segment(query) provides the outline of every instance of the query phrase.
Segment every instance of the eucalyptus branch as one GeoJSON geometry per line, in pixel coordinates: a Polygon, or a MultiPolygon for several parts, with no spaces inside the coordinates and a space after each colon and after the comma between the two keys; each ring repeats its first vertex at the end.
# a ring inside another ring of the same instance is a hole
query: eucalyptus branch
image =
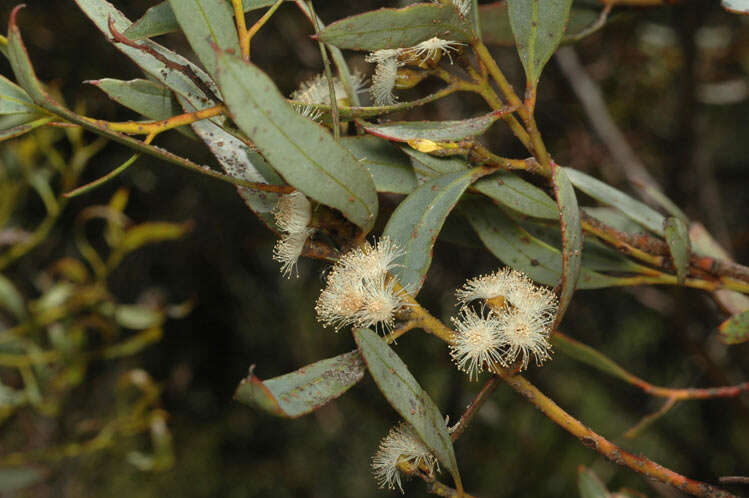
{"type": "Polygon", "coordinates": [[[478,412],[486,401],[494,391],[499,383],[500,377],[496,376],[492,376],[489,380],[486,381],[479,392],[474,398],[463,414],[458,422],[451,430],[451,434],[450,434],[452,441],[456,441],[465,431],[471,423],[478,412]]]}

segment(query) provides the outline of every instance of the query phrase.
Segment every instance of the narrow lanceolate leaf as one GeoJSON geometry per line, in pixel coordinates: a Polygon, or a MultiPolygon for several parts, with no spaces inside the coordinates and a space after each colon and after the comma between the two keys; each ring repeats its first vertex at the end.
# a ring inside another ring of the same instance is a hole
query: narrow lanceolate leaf
{"type": "Polygon", "coordinates": [[[31,114],[29,113],[38,115],[39,110],[27,92],[20,87],[4,77],[0,74],[0,115],[31,114]]]}
{"type": "MultiPolygon", "coordinates": [[[[151,37],[178,31],[180,27],[174,12],[168,1],[163,1],[148,9],[143,16],[134,23],[125,32],[128,38],[135,40],[151,37]]],[[[243,7],[245,12],[255,9],[272,5],[276,0],[243,0],[243,7]]]]}
{"type": "Polygon", "coordinates": [[[612,360],[595,349],[560,333],[555,333],[551,340],[554,350],[566,355],[575,360],[590,366],[620,379],[628,383],[633,383],[642,382],[637,377],[627,371],[612,360]]]}
{"type": "Polygon", "coordinates": [[[377,212],[377,195],[372,177],[350,152],[338,143],[324,127],[300,115],[291,108],[269,77],[254,65],[224,52],[218,52],[218,79],[227,107],[240,129],[247,134],[275,170],[290,184],[318,202],[337,209],[366,232],[373,226],[377,212]]]}
{"type": "Polygon", "coordinates": [[[470,21],[463,17],[452,4],[434,4],[421,3],[398,9],[385,8],[346,18],[333,23],[316,35],[325,42],[343,49],[366,50],[375,50],[391,48],[411,47],[423,41],[433,37],[462,42],[471,40],[473,36],[470,21]]]}
{"type": "Polygon", "coordinates": [[[732,13],[736,14],[745,15],[749,15],[749,0],[722,0],[721,4],[724,9],[732,13]]]}
{"type": "Polygon", "coordinates": [[[665,220],[663,230],[664,228],[665,237],[676,269],[678,282],[680,285],[684,283],[687,277],[689,269],[689,262],[691,250],[691,245],[687,227],[683,220],[675,217],[671,217],[665,220]]]}
{"type": "Polygon", "coordinates": [[[572,168],[564,168],[565,173],[575,187],[597,200],[605,204],[618,209],[629,218],[656,234],[663,235],[663,224],[666,219],[662,215],[643,203],[595,178],[580,171],[572,168]]]}
{"type": "Polygon", "coordinates": [[[402,194],[408,194],[416,188],[416,178],[408,157],[387,141],[374,136],[358,136],[356,137],[343,137],[340,142],[347,149],[366,167],[372,176],[378,192],[386,192],[402,194]]]}
{"type": "Polygon", "coordinates": [[[479,181],[473,185],[474,189],[496,201],[522,214],[533,217],[545,219],[559,219],[559,214],[556,203],[541,189],[521,178],[513,172],[501,171],[479,181]]]}
{"type": "Polygon", "coordinates": [[[420,290],[431,262],[433,247],[447,216],[470,184],[486,172],[482,167],[447,174],[425,183],[404,199],[391,216],[385,228],[383,235],[387,236],[403,250],[403,255],[397,259],[398,266],[392,272],[400,284],[414,295],[420,290]]]}
{"type": "Polygon", "coordinates": [[[360,354],[357,350],[316,362],[290,373],[264,381],[260,380],[252,373],[241,381],[233,398],[242,403],[258,407],[276,416],[295,418],[311,412],[339,397],[363,378],[365,370],[360,354]]]}
{"type": "Polygon", "coordinates": [[[461,482],[452,444],[445,421],[437,406],[409,371],[406,365],[381,337],[369,329],[356,329],[353,334],[368,370],[378,387],[390,404],[404,420],[408,422],[425,445],[430,449],[440,462],[451,474],[456,482],[461,482]]]}
{"type": "Polygon", "coordinates": [[[214,46],[222,50],[233,50],[238,54],[240,50],[236,27],[233,17],[233,11],[230,3],[225,0],[169,0],[169,3],[178,22],[193,49],[204,66],[210,74],[214,74],[216,61],[214,46]]]}
{"type": "Polygon", "coordinates": [[[573,187],[564,170],[552,162],[552,182],[560,215],[560,225],[562,237],[562,275],[559,304],[559,308],[555,325],[559,324],[576,288],[581,269],[583,241],[579,209],[573,187]]]}
{"type": "Polygon", "coordinates": [[[580,494],[580,498],[609,498],[611,495],[605,486],[595,473],[590,469],[581,465],[578,469],[578,487],[580,494]]]}
{"type": "Polygon", "coordinates": [[[374,124],[360,121],[361,126],[367,133],[394,141],[403,142],[419,139],[425,139],[438,142],[461,140],[470,137],[481,135],[498,119],[506,112],[499,110],[480,116],[463,120],[445,121],[411,121],[393,122],[381,124],[374,124]]]}
{"type": "MultiPolygon", "coordinates": [[[[502,209],[488,202],[471,200],[460,205],[460,209],[487,249],[506,265],[525,273],[534,280],[545,285],[554,286],[560,283],[562,272],[562,256],[559,249],[534,236],[505,214],[502,209]]],[[[613,277],[583,268],[577,283],[578,289],[594,289],[622,285],[617,277],[613,277]]]]}
{"type": "Polygon", "coordinates": [[[104,79],[88,81],[87,83],[91,84],[103,91],[109,98],[141,115],[154,120],[166,119],[182,113],[181,108],[170,90],[164,86],[149,80],[137,79],[126,81],[116,79],[106,78],[104,79]]]}
{"type": "Polygon", "coordinates": [[[535,87],[543,68],[555,51],[563,37],[569,17],[572,0],[507,0],[510,22],[515,39],[518,52],[526,74],[528,87],[535,87]]]}
{"type": "Polygon", "coordinates": [[[736,344],[749,341],[749,311],[746,311],[739,314],[734,315],[719,326],[719,330],[722,340],[727,344],[736,344]]]}

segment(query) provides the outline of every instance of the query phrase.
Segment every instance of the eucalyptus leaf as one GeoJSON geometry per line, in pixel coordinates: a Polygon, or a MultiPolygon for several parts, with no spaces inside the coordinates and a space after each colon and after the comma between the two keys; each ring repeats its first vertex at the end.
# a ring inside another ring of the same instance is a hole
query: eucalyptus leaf
{"type": "Polygon", "coordinates": [[[211,75],[215,73],[216,57],[213,47],[223,50],[231,50],[240,53],[239,41],[233,15],[233,9],[226,0],[168,0],[171,8],[191,46],[204,66],[211,75]]]}
{"type": "Polygon", "coordinates": [[[25,300],[12,281],[0,273],[0,308],[3,308],[11,312],[17,319],[21,320],[25,318],[26,314],[25,300]]]}
{"type": "Polygon", "coordinates": [[[452,4],[447,2],[442,4],[426,3],[418,3],[400,9],[384,8],[349,17],[333,23],[316,35],[321,40],[342,49],[365,50],[373,51],[381,49],[411,47],[425,40],[434,37],[461,42],[470,41],[474,36],[470,21],[463,17],[452,4]]]}
{"type": "Polygon", "coordinates": [[[676,217],[668,217],[664,223],[664,228],[665,238],[668,245],[677,274],[678,285],[682,285],[686,280],[689,269],[689,263],[691,251],[691,243],[689,237],[688,229],[684,221],[676,217]]]}
{"type": "Polygon", "coordinates": [[[367,168],[373,178],[377,192],[386,192],[402,194],[407,194],[413,191],[417,186],[415,174],[407,156],[387,141],[376,136],[342,137],[340,143],[347,149],[367,168]]]}
{"type": "Polygon", "coordinates": [[[572,0],[507,0],[510,22],[515,39],[518,52],[526,74],[527,86],[535,88],[543,68],[560,43],[564,34],[569,17],[572,0]]]}
{"type": "Polygon", "coordinates": [[[242,131],[247,134],[273,168],[290,184],[318,202],[337,209],[367,233],[373,225],[376,217],[378,204],[374,182],[365,167],[347,150],[337,142],[323,126],[302,116],[292,109],[269,77],[256,66],[230,54],[218,52],[218,80],[228,108],[234,120],[242,131]]]}
{"type": "Polygon", "coordinates": [[[655,233],[659,235],[664,235],[663,226],[665,219],[662,215],[643,203],[595,178],[580,171],[572,168],[564,168],[565,173],[574,186],[593,198],[607,205],[618,209],[629,218],[655,233]]]}
{"type": "Polygon", "coordinates": [[[317,409],[340,396],[363,378],[365,370],[359,351],[354,351],[316,362],[290,373],[264,381],[260,380],[252,373],[240,383],[233,398],[242,403],[257,407],[273,415],[290,418],[300,417],[317,409]]]}
{"type": "Polygon", "coordinates": [[[463,170],[443,175],[422,185],[402,201],[391,216],[382,235],[389,237],[404,253],[396,260],[397,266],[391,271],[398,282],[415,296],[422,286],[431,262],[433,246],[448,215],[469,185],[485,172],[481,167],[469,170],[463,170]]]}
{"type": "Polygon", "coordinates": [[[558,325],[562,318],[577,286],[577,282],[581,272],[583,241],[579,209],[573,187],[564,170],[552,162],[552,175],[551,180],[554,190],[560,214],[560,224],[562,239],[562,276],[559,300],[559,309],[555,324],[558,325]]]}
{"type": "Polygon", "coordinates": [[[39,111],[32,99],[25,90],[4,77],[0,74],[0,116],[5,115],[25,114],[38,115],[39,111]]]}
{"type": "Polygon", "coordinates": [[[48,472],[42,470],[44,469],[28,466],[22,467],[10,467],[0,468],[0,492],[5,493],[10,493],[15,497],[15,493],[40,482],[47,476],[48,472]]]}
{"type": "Polygon", "coordinates": [[[169,89],[162,85],[149,80],[137,79],[126,81],[108,78],[86,82],[91,84],[106,93],[109,98],[141,115],[154,120],[162,120],[179,114],[183,111],[169,89]]]}
{"type": "Polygon", "coordinates": [[[569,337],[557,331],[552,337],[551,340],[554,350],[566,355],[575,360],[588,365],[628,383],[635,383],[640,380],[635,376],[627,371],[612,360],[595,349],[587,345],[569,337]]]}
{"type": "Polygon", "coordinates": [[[438,142],[443,141],[456,141],[475,136],[482,135],[498,119],[503,115],[505,111],[495,111],[484,115],[463,120],[445,121],[411,121],[391,122],[380,124],[375,124],[359,121],[360,125],[367,133],[393,141],[404,142],[419,139],[425,139],[438,142]]]}
{"type": "Polygon", "coordinates": [[[727,344],[731,345],[749,341],[749,310],[741,313],[734,315],[722,323],[719,328],[719,332],[722,340],[727,344]]]}
{"type": "Polygon", "coordinates": [[[354,335],[358,348],[371,375],[377,386],[391,405],[404,420],[408,422],[425,445],[429,448],[439,461],[451,474],[456,482],[460,482],[460,477],[452,443],[444,418],[431,398],[409,371],[406,365],[381,337],[369,329],[355,329],[354,335]]]}
{"type": "Polygon", "coordinates": [[[610,498],[611,495],[605,486],[595,473],[590,469],[581,465],[578,469],[578,487],[580,494],[580,498],[610,498]]]}
{"type": "MultiPolygon", "coordinates": [[[[545,285],[554,286],[560,283],[562,271],[562,258],[560,250],[534,236],[505,214],[501,208],[483,200],[471,200],[461,204],[460,209],[476,232],[487,249],[506,265],[524,273],[534,280],[545,285]]],[[[577,286],[581,289],[594,289],[622,285],[619,278],[602,274],[583,267],[577,286]]]]}
{"type": "MultiPolygon", "coordinates": [[[[148,9],[145,14],[129,27],[124,34],[132,40],[136,40],[147,38],[178,31],[180,26],[173,10],[168,1],[165,0],[148,9]]],[[[243,7],[245,12],[260,8],[269,6],[275,3],[275,0],[243,0],[243,7]]]]}
{"type": "Polygon", "coordinates": [[[517,174],[507,171],[500,171],[475,183],[473,188],[497,202],[527,216],[545,219],[559,219],[559,213],[555,202],[541,189],[521,178],[517,174]]]}

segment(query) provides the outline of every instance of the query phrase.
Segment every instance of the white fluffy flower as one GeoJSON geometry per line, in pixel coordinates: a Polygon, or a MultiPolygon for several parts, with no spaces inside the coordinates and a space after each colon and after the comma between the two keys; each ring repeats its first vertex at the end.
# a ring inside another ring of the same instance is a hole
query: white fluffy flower
{"type": "Polygon", "coordinates": [[[390,430],[380,443],[377,451],[373,457],[371,465],[374,476],[381,488],[395,489],[396,485],[403,494],[401,478],[401,472],[398,468],[398,462],[403,461],[418,467],[425,467],[430,475],[435,469],[439,471],[437,460],[408,424],[402,422],[390,430]]]}
{"type": "Polygon", "coordinates": [[[367,62],[374,62],[377,64],[372,78],[372,84],[370,88],[370,94],[372,98],[377,106],[393,105],[397,100],[393,92],[397,79],[398,69],[405,64],[399,60],[401,49],[384,49],[372,53],[366,58],[367,62]]]}
{"type": "Polygon", "coordinates": [[[497,350],[500,364],[508,368],[519,360],[521,370],[526,369],[532,356],[538,366],[550,358],[551,347],[549,338],[558,307],[558,297],[548,288],[536,285],[524,274],[508,267],[492,274],[480,276],[470,280],[456,292],[459,301],[464,307],[471,301],[482,300],[484,305],[488,304],[492,310],[490,314],[495,318],[498,334],[497,350]]]}
{"type": "MultiPolygon", "coordinates": [[[[291,99],[301,102],[305,105],[295,105],[295,109],[304,116],[314,120],[318,120],[322,116],[322,112],[313,106],[317,104],[331,105],[329,84],[325,74],[319,74],[301,83],[298,89],[291,94],[291,99]]],[[[365,78],[361,73],[353,73],[351,79],[352,88],[353,92],[358,94],[364,88],[365,78]]],[[[334,89],[337,100],[346,98],[347,94],[345,87],[340,78],[334,76],[333,81],[334,89]]]]}
{"type": "Polygon", "coordinates": [[[340,258],[328,275],[326,286],[319,297],[315,308],[319,321],[326,326],[333,327],[337,331],[346,326],[391,328],[394,323],[396,312],[407,305],[404,291],[396,287],[396,282],[388,276],[388,271],[394,267],[394,261],[401,253],[388,238],[383,238],[374,247],[368,243],[350,251],[340,258]]]}
{"type": "Polygon", "coordinates": [[[469,380],[478,379],[478,374],[485,369],[490,371],[505,363],[502,359],[501,347],[503,342],[501,329],[502,323],[496,315],[490,311],[485,317],[469,308],[464,308],[458,318],[452,320],[456,328],[457,333],[450,347],[451,356],[457,367],[469,375],[469,380]]]}
{"type": "Polygon", "coordinates": [[[459,46],[464,45],[463,43],[441,39],[437,37],[433,37],[420,43],[413,47],[407,50],[407,54],[414,60],[422,62],[434,59],[439,55],[448,55],[452,64],[451,52],[457,51],[459,46]]]}
{"type": "Polygon", "coordinates": [[[273,258],[282,264],[281,270],[284,276],[289,277],[295,268],[298,259],[302,252],[306,240],[315,230],[308,227],[311,220],[311,204],[303,193],[297,191],[280,197],[273,211],[277,226],[282,232],[282,238],[275,244],[273,258]]]}
{"type": "MultiPolygon", "coordinates": [[[[464,17],[468,16],[471,9],[472,0],[452,0],[452,3],[464,17]]],[[[441,3],[441,0],[433,0],[434,3],[441,3]]]]}

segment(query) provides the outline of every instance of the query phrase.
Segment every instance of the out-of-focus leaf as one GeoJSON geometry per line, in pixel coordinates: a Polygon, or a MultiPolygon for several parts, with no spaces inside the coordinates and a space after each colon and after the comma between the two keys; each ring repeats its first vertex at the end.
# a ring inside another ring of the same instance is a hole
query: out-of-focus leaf
{"type": "Polygon", "coordinates": [[[240,383],[233,398],[240,402],[257,407],[274,415],[289,418],[294,418],[310,413],[340,396],[363,378],[365,370],[359,351],[354,351],[316,362],[290,373],[263,382],[252,373],[240,383]]]}
{"type": "Polygon", "coordinates": [[[347,150],[336,141],[324,127],[300,115],[292,109],[267,75],[254,65],[221,51],[218,55],[218,78],[226,104],[236,123],[251,139],[271,165],[288,183],[318,202],[337,209],[366,232],[374,225],[378,204],[374,182],[365,167],[347,150]]]}
{"type": "Polygon", "coordinates": [[[1,75],[0,76],[0,115],[25,114],[39,114],[38,109],[31,98],[26,91],[1,75]]]}
{"type": "Polygon", "coordinates": [[[622,436],[626,439],[632,439],[638,436],[646,429],[669,412],[677,403],[677,399],[673,398],[668,398],[656,412],[643,416],[635,425],[626,431],[622,436]]]}
{"type": "Polygon", "coordinates": [[[145,245],[170,240],[174,240],[180,238],[192,228],[192,223],[186,223],[152,222],[147,222],[131,227],[126,231],[118,249],[126,253],[131,252],[145,245]]]}
{"type": "Polygon", "coordinates": [[[23,319],[26,315],[25,301],[23,297],[12,282],[2,274],[0,274],[0,308],[4,308],[12,313],[19,320],[23,319]]]}
{"type": "Polygon", "coordinates": [[[642,382],[638,378],[627,371],[612,360],[595,349],[558,332],[556,332],[551,339],[554,350],[566,355],[577,361],[586,364],[620,379],[628,383],[633,383],[642,382]]]}
{"type": "Polygon", "coordinates": [[[373,178],[377,192],[388,192],[402,194],[408,194],[416,188],[416,177],[407,156],[387,141],[374,136],[359,136],[355,137],[343,137],[339,142],[347,149],[367,168],[373,178]]]}
{"type": "Polygon", "coordinates": [[[643,226],[626,216],[620,211],[611,207],[582,207],[581,209],[587,214],[617,230],[627,233],[635,234],[636,233],[642,232],[643,226]]]}
{"type": "Polygon", "coordinates": [[[719,327],[719,332],[722,340],[727,344],[736,344],[749,341],[749,310],[742,313],[734,315],[722,323],[719,327]]]}
{"type": "Polygon", "coordinates": [[[120,304],[115,307],[114,312],[114,318],[119,325],[132,330],[143,330],[158,326],[162,324],[164,320],[164,313],[152,307],[141,305],[126,305],[120,304]]]}
{"type": "MultiPolygon", "coordinates": [[[[145,48],[141,50],[121,43],[114,43],[115,47],[132,60],[144,71],[174,92],[185,111],[190,112],[208,107],[217,103],[204,89],[218,94],[217,86],[204,71],[184,58],[149,39],[138,43],[145,48]],[[169,61],[170,66],[152,55],[149,50],[158,53],[162,57],[169,61]],[[185,73],[192,73],[200,83],[200,86],[185,73]],[[185,71],[176,70],[175,67],[184,67],[185,71]]],[[[220,126],[226,118],[218,117],[195,122],[191,126],[196,134],[203,140],[217,159],[226,173],[234,177],[253,182],[270,182],[273,178],[267,177],[259,172],[260,165],[255,165],[257,154],[250,151],[247,145],[226,131],[220,126]]],[[[79,7],[94,23],[105,36],[110,37],[108,23],[111,18],[115,29],[121,32],[127,30],[132,24],[124,15],[105,0],[75,0],[79,7]]],[[[275,194],[238,187],[238,192],[250,209],[254,212],[267,224],[272,224],[271,212],[277,199],[275,194]]]]}
{"type": "MultiPolygon", "coordinates": [[[[562,260],[561,253],[558,249],[535,237],[510,218],[498,207],[488,202],[472,200],[461,204],[461,211],[466,217],[487,249],[506,265],[525,273],[534,280],[545,285],[554,286],[560,282],[562,270],[562,260]]],[[[577,286],[581,289],[591,289],[622,285],[619,278],[601,274],[583,267],[577,286]]]]}
{"type": "MultiPolygon", "coordinates": [[[[168,1],[165,0],[148,9],[142,17],[137,20],[125,31],[125,35],[132,40],[137,40],[156,36],[173,32],[179,30],[179,24],[173,10],[168,1]]],[[[245,12],[272,5],[276,0],[243,0],[243,7],[245,12]]]]}
{"type": "Polygon", "coordinates": [[[0,492],[7,493],[13,493],[33,485],[39,482],[45,478],[47,473],[40,468],[30,467],[8,467],[6,468],[0,468],[0,492]]]}
{"type": "Polygon", "coordinates": [[[414,295],[418,293],[423,283],[432,260],[433,247],[447,216],[470,184],[485,171],[481,168],[469,169],[443,175],[422,185],[402,201],[390,217],[383,234],[403,250],[403,254],[397,260],[398,265],[391,271],[401,285],[414,295]]]}
{"type": "Polygon", "coordinates": [[[169,3],[176,18],[187,38],[191,46],[204,66],[210,74],[215,74],[216,56],[213,47],[223,50],[232,50],[238,54],[240,50],[236,27],[233,17],[233,9],[226,0],[169,0],[169,3]]]}
{"type": "Polygon", "coordinates": [[[732,13],[736,14],[745,15],[749,15],[749,0],[722,0],[721,4],[724,9],[732,13]]]}
{"type": "Polygon", "coordinates": [[[460,477],[451,439],[447,431],[446,423],[439,410],[426,391],[424,391],[397,354],[374,332],[368,329],[356,329],[353,334],[368,370],[378,387],[390,404],[404,420],[408,422],[425,445],[430,449],[440,462],[451,474],[456,482],[460,482],[460,477]]]}
{"type": "Polygon", "coordinates": [[[555,324],[558,325],[562,318],[577,286],[577,282],[581,272],[583,241],[578,203],[572,185],[565,172],[562,168],[552,163],[552,175],[551,179],[560,213],[560,224],[562,239],[562,276],[559,300],[559,307],[555,324]]]}
{"type": "Polygon", "coordinates": [[[557,205],[543,190],[524,180],[514,173],[507,171],[502,171],[494,174],[475,183],[473,188],[494,200],[524,215],[545,219],[559,219],[559,214],[557,205]]]}
{"type": "MultiPolygon", "coordinates": [[[[479,7],[481,23],[481,37],[485,44],[496,45],[511,47],[515,45],[515,40],[510,23],[506,0],[483,5],[479,7]]],[[[598,18],[599,13],[588,7],[577,7],[573,5],[571,9],[565,35],[562,39],[562,44],[575,38],[588,28],[598,18]]]]}
{"type": "Polygon", "coordinates": [[[462,42],[471,40],[473,36],[470,21],[463,17],[453,5],[419,3],[399,9],[384,8],[349,17],[333,23],[316,35],[324,42],[343,49],[364,50],[376,50],[390,48],[411,47],[427,39],[435,37],[462,42]]]}
{"type": "Polygon", "coordinates": [[[361,126],[367,133],[393,141],[404,142],[419,139],[425,139],[435,141],[455,141],[483,134],[494,122],[502,116],[503,111],[495,111],[484,115],[468,119],[451,121],[406,121],[375,124],[360,121],[361,126]]]}
{"type": "Polygon", "coordinates": [[[678,282],[680,285],[684,283],[688,275],[691,246],[687,227],[682,219],[674,217],[670,217],[665,220],[663,230],[664,228],[665,237],[676,269],[678,282]]]}
{"type": "Polygon", "coordinates": [[[0,116],[0,142],[21,136],[35,129],[45,125],[51,121],[52,117],[41,117],[37,114],[31,113],[25,113],[21,114],[17,114],[0,116]]]}
{"type": "Polygon", "coordinates": [[[665,219],[662,215],[646,205],[626,194],[578,170],[571,168],[563,168],[569,179],[575,187],[597,200],[619,210],[631,219],[657,234],[663,235],[663,224],[665,219]]]}
{"type": "Polygon", "coordinates": [[[526,74],[528,87],[535,87],[537,83],[543,68],[562,40],[569,17],[572,0],[507,0],[510,23],[516,42],[517,49],[526,74]]]}
{"type": "Polygon", "coordinates": [[[582,465],[578,467],[578,487],[581,498],[608,498],[611,496],[604,484],[592,470],[582,465]]]}

